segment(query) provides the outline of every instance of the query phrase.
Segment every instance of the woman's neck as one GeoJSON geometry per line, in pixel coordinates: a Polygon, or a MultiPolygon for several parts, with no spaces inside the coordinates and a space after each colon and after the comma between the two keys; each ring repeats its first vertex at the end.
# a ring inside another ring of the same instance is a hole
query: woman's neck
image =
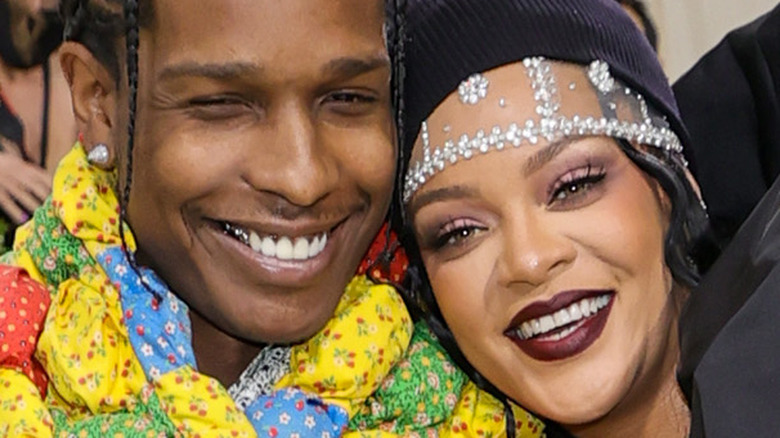
{"type": "Polygon", "coordinates": [[[215,378],[227,388],[238,380],[241,374],[262,349],[262,345],[252,344],[232,336],[220,330],[196,312],[190,311],[193,337],[193,348],[197,363],[199,372],[215,378]]]}

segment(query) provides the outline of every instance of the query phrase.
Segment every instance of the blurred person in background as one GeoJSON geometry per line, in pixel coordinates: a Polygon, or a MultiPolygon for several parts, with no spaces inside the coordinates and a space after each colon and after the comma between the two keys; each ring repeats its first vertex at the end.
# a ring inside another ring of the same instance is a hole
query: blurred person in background
{"type": "Polygon", "coordinates": [[[642,31],[645,35],[655,51],[658,52],[658,37],[656,27],[643,0],[617,0],[618,2],[642,31]]]}
{"type": "Polygon", "coordinates": [[[51,187],[51,174],[58,161],[70,147],[76,131],[67,85],[58,63],[52,55],[62,41],[63,26],[59,18],[57,0],[0,0],[0,253],[8,249],[16,225],[26,220],[48,195],[51,187]]]}
{"type": "Polygon", "coordinates": [[[780,325],[777,320],[780,298],[780,185],[777,180],[780,167],[780,5],[774,10],[731,32],[673,86],[682,116],[693,140],[685,151],[691,169],[701,186],[714,232],[725,250],[703,279],[698,290],[693,292],[680,320],[681,354],[678,381],[691,407],[691,437],[757,437],[776,436],[780,426],[780,418],[776,414],[780,408],[778,370],[780,366],[780,349],[773,340],[780,336],[780,325]]]}
{"type": "Polygon", "coordinates": [[[681,114],[690,132],[693,142],[685,152],[692,171],[701,185],[703,196],[708,205],[713,229],[722,245],[729,243],[737,231],[780,173],[780,25],[780,5],[773,10],[750,23],[731,32],[673,85],[679,103],[681,114]]]}

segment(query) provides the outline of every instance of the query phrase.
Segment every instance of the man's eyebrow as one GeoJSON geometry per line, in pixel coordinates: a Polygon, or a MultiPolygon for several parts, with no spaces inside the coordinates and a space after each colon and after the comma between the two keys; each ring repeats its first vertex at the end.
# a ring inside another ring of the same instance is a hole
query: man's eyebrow
{"type": "Polygon", "coordinates": [[[569,138],[565,138],[560,140],[552,142],[541,149],[528,158],[523,169],[524,175],[528,176],[537,171],[552,160],[574,142],[577,139],[569,138]]]}
{"type": "Polygon", "coordinates": [[[250,74],[258,74],[263,71],[263,67],[259,64],[243,62],[213,63],[201,63],[189,61],[165,67],[159,75],[160,80],[172,79],[189,76],[192,77],[203,77],[211,79],[222,80],[233,79],[250,74]]]}
{"type": "Polygon", "coordinates": [[[424,192],[415,196],[409,207],[408,215],[410,219],[414,217],[419,210],[425,206],[434,203],[449,200],[475,197],[478,193],[475,189],[465,186],[457,185],[424,192]]]}
{"type": "Polygon", "coordinates": [[[351,57],[343,57],[334,59],[328,62],[322,69],[324,74],[342,77],[353,77],[382,68],[390,69],[390,61],[388,57],[378,55],[363,58],[351,57]]]}

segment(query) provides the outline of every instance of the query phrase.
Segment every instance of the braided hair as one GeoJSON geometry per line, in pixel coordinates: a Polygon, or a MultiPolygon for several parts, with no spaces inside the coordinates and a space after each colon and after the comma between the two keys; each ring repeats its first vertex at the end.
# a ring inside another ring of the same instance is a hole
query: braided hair
{"type": "Polygon", "coordinates": [[[148,8],[141,8],[138,0],[63,0],[59,6],[65,25],[64,40],[80,42],[107,68],[119,89],[121,74],[118,54],[120,41],[124,36],[126,61],[125,75],[128,88],[128,107],[127,144],[125,160],[125,181],[118,186],[120,208],[119,215],[119,231],[123,251],[131,267],[142,281],[143,286],[152,293],[157,301],[161,301],[161,295],[151,287],[140,273],[134,252],[129,251],[125,236],[125,230],[133,173],[133,157],[137,106],[139,30],[141,26],[148,26],[151,21],[152,11],[151,2],[145,2],[148,8]],[[146,11],[145,15],[140,15],[141,11],[146,11]]]}

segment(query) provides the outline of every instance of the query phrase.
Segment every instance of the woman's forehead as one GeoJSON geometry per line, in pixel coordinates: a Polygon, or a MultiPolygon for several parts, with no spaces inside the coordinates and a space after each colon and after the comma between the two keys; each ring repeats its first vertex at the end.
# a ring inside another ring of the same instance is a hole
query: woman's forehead
{"type": "Polygon", "coordinates": [[[533,57],[470,76],[436,108],[426,121],[421,124],[421,131],[412,150],[410,165],[404,181],[404,198],[407,203],[412,194],[438,172],[463,159],[468,160],[474,155],[537,144],[542,140],[551,142],[570,137],[605,136],[618,138],[676,152],[681,152],[680,141],[664,119],[654,114],[640,93],[627,87],[611,74],[609,65],[599,60],[583,65],[533,57]]]}
{"type": "Polygon", "coordinates": [[[427,120],[429,136],[432,143],[437,144],[464,134],[471,135],[481,130],[489,132],[496,126],[506,127],[514,123],[524,125],[527,120],[542,120],[545,111],[552,111],[561,116],[602,117],[602,111],[594,89],[581,66],[558,62],[550,63],[551,70],[547,73],[528,70],[521,60],[483,73],[473,75],[461,84],[459,88],[449,95],[427,120]],[[554,97],[551,91],[555,88],[554,97]]]}

